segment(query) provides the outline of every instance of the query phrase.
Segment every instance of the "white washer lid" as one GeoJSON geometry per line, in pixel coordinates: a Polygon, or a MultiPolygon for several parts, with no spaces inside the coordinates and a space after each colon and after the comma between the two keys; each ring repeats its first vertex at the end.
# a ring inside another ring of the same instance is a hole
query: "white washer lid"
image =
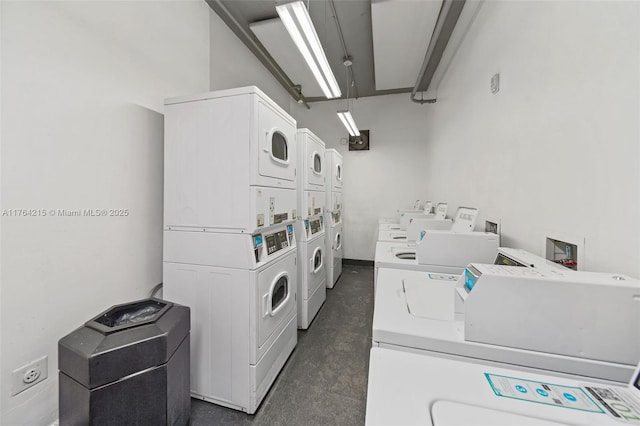
{"type": "Polygon", "coordinates": [[[428,273],[429,280],[411,278],[403,280],[403,285],[406,297],[407,306],[409,313],[416,317],[423,318],[447,321],[453,321],[455,316],[455,284],[458,278],[458,275],[428,273]]]}
{"type": "Polygon", "coordinates": [[[524,426],[532,425],[553,426],[568,425],[565,423],[559,423],[498,410],[492,409],[456,402],[439,400],[434,403],[431,409],[432,422],[434,426],[447,426],[451,425],[470,426],[478,426],[482,425],[491,426],[511,426],[515,425],[524,426]]]}

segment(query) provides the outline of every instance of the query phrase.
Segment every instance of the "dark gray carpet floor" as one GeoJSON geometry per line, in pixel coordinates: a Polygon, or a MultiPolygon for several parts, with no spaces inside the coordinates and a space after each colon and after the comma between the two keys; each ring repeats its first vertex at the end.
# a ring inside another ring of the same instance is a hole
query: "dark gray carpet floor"
{"type": "Polygon", "coordinates": [[[191,425],[302,425],[306,426],[323,425],[364,425],[367,383],[373,309],[373,267],[367,266],[344,265],[342,275],[333,289],[327,289],[327,300],[307,331],[298,330],[298,344],[254,416],[192,398],[191,425]]]}

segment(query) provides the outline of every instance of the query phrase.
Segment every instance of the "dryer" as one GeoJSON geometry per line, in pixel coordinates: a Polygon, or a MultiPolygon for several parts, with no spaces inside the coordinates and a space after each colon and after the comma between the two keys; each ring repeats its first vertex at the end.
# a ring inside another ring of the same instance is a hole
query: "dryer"
{"type": "Polygon", "coordinates": [[[333,288],[342,272],[342,206],[343,173],[342,166],[343,162],[342,155],[338,153],[335,149],[327,149],[325,153],[325,158],[326,168],[330,174],[327,178],[326,191],[326,203],[325,222],[327,227],[326,252],[328,254],[327,271],[327,280],[326,284],[328,288],[333,288]]]}
{"type": "Polygon", "coordinates": [[[165,231],[163,273],[164,281],[163,294],[164,298],[190,307],[192,328],[191,361],[191,393],[193,397],[253,414],[258,407],[297,343],[296,286],[297,281],[296,244],[293,224],[275,226],[253,235],[233,233],[165,231]]]}
{"type": "Polygon", "coordinates": [[[298,182],[298,218],[295,222],[298,250],[298,297],[297,301],[298,311],[297,327],[301,329],[307,329],[317,314],[326,299],[326,264],[325,224],[324,217],[326,198],[325,190],[326,178],[325,143],[308,129],[298,129],[296,138],[298,153],[298,164],[301,170],[298,182]]]}
{"type": "Polygon", "coordinates": [[[296,215],[296,177],[297,173],[296,124],[294,119],[256,87],[252,86],[168,99],[165,103],[165,146],[164,223],[165,229],[191,231],[198,230],[251,233],[270,226],[293,221],[296,215]]]}
{"type": "Polygon", "coordinates": [[[342,246],[343,242],[342,231],[342,227],[341,223],[327,229],[326,253],[328,254],[327,263],[328,268],[327,271],[327,288],[333,288],[338,280],[342,272],[342,268],[343,250],[342,246]]]}
{"type": "Polygon", "coordinates": [[[370,356],[365,425],[547,425],[616,425],[640,423],[640,379],[638,370],[625,382],[608,382],[587,376],[568,375],[494,363],[477,363],[453,359],[446,359],[373,347],[370,356]]]}
{"type": "Polygon", "coordinates": [[[194,397],[251,413],[255,412],[297,342],[297,284],[296,243],[293,223],[297,215],[297,160],[295,120],[256,87],[244,87],[165,100],[165,142],[163,276],[165,298],[190,306],[192,315],[191,356],[191,390],[194,397]]]}
{"type": "Polygon", "coordinates": [[[327,192],[329,192],[329,188],[334,191],[342,192],[343,188],[343,157],[336,149],[326,149],[325,154],[326,167],[329,174],[327,177],[328,183],[327,188],[327,192]]]}
{"type": "Polygon", "coordinates": [[[307,329],[319,311],[326,299],[326,283],[327,279],[325,234],[323,233],[314,237],[308,241],[298,243],[298,287],[297,304],[298,312],[297,327],[300,329],[307,329]]]}

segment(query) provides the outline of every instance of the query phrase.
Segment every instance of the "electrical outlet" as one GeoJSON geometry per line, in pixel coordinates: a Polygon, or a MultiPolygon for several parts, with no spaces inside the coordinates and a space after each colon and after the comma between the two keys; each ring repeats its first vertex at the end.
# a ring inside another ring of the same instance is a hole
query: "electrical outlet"
{"type": "Polygon", "coordinates": [[[12,396],[16,395],[44,380],[48,377],[48,357],[45,356],[17,369],[12,372],[12,396]]]}

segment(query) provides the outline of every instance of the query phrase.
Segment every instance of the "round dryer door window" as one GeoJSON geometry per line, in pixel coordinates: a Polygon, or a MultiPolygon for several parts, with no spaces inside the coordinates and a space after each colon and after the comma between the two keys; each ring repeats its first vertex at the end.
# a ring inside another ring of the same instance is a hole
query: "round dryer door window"
{"type": "Polygon", "coordinates": [[[314,256],[314,271],[316,271],[320,269],[322,265],[322,252],[319,248],[315,253],[314,256]]]}
{"type": "Polygon", "coordinates": [[[278,131],[273,131],[271,138],[271,150],[272,156],[276,159],[284,162],[288,161],[288,145],[287,140],[284,134],[278,131]]]}
{"type": "Polygon", "coordinates": [[[273,288],[271,294],[271,311],[274,315],[282,305],[286,302],[289,291],[289,280],[287,275],[281,275],[276,281],[273,285],[273,288]]]}
{"type": "Polygon", "coordinates": [[[318,153],[314,153],[313,160],[313,169],[316,174],[321,174],[322,172],[322,163],[320,155],[318,153]]]}

